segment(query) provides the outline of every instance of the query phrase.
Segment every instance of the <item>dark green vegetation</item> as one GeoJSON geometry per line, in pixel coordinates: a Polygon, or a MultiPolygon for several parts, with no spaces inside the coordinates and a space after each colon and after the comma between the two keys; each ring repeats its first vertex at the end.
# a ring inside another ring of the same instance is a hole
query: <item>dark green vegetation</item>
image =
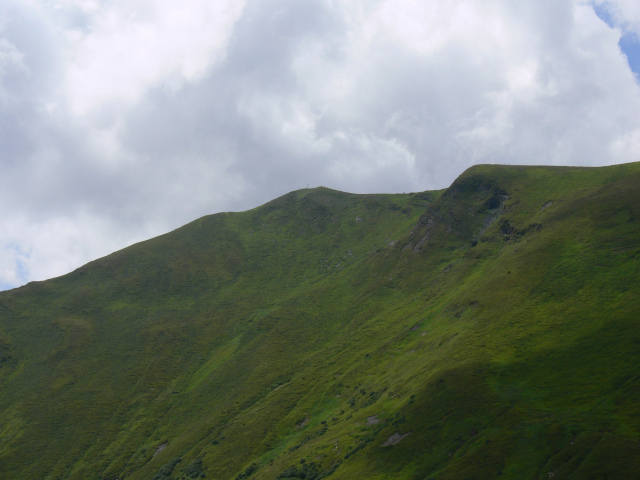
{"type": "Polygon", "coordinates": [[[593,169],[575,168],[478,166],[467,171],[446,191],[404,195],[351,195],[323,188],[296,191],[249,212],[211,215],[170,233],[99,259],[65,276],[0,293],[0,478],[5,479],[374,479],[631,479],[640,471],[640,163],[593,169]]]}

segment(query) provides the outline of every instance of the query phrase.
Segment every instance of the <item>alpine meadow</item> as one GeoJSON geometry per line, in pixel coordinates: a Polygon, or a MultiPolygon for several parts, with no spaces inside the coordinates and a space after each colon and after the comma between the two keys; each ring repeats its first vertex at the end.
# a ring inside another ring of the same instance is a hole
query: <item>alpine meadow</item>
{"type": "Polygon", "coordinates": [[[480,165],[468,169],[446,190],[406,194],[349,194],[322,187],[294,191],[250,211],[209,215],[176,230],[98,259],[64,276],[0,293],[0,479],[5,480],[51,480],[322,479],[467,480],[494,479],[633,479],[640,468],[640,162],[598,168],[480,165]]]}

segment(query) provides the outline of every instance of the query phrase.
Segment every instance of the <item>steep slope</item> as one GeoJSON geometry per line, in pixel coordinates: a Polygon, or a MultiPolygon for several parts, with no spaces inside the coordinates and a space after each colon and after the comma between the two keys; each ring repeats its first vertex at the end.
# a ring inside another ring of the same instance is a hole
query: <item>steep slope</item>
{"type": "Polygon", "coordinates": [[[284,478],[631,478],[640,469],[639,414],[640,335],[637,328],[640,299],[640,163],[595,169],[581,168],[479,166],[466,171],[447,191],[405,195],[351,195],[322,188],[293,192],[249,212],[207,216],[175,231],[95,261],[66,276],[0,293],[0,477],[9,478],[284,478]]]}

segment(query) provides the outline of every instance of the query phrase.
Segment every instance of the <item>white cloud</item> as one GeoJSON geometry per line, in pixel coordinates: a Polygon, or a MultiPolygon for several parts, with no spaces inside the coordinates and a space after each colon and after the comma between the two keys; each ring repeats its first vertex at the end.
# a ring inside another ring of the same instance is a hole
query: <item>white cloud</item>
{"type": "Polygon", "coordinates": [[[384,191],[390,188],[396,191],[403,188],[408,191],[418,190],[421,186],[411,181],[415,176],[415,156],[403,145],[396,139],[381,138],[357,130],[353,131],[334,133],[332,140],[332,160],[328,166],[329,173],[333,181],[342,185],[349,186],[351,191],[365,193],[370,192],[373,186],[374,191],[384,191]]]}
{"type": "Polygon", "coordinates": [[[0,0],[0,265],[0,287],[62,274],[93,258],[149,236],[159,234],[208,213],[249,208],[308,183],[357,192],[412,191],[444,187],[473,162],[594,165],[640,160],[640,89],[618,45],[621,35],[637,26],[637,1],[606,1],[616,22],[613,29],[597,17],[592,7],[603,2],[560,0],[474,2],[469,0],[321,0],[219,1],[85,0],[31,1],[0,0]]]}
{"type": "Polygon", "coordinates": [[[112,102],[134,103],[151,87],[161,85],[171,90],[177,90],[186,82],[194,82],[200,80],[212,66],[224,58],[226,44],[235,22],[241,13],[244,5],[242,1],[229,0],[180,2],[175,0],[140,0],[135,2],[119,0],[98,9],[93,1],[79,4],[90,15],[88,25],[67,31],[71,60],[66,76],[66,90],[73,112],[80,114],[112,102]]]}
{"type": "Polygon", "coordinates": [[[27,73],[27,70],[24,64],[23,59],[24,55],[12,44],[6,38],[0,38],[0,79],[14,72],[27,73]]]}
{"type": "Polygon", "coordinates": [[[640,36],[640,3],[635,0],[593,0],[594,5],[599,5],[607,9],[616,25],[625,32],[631,32],[639,36],[640,36]]]}

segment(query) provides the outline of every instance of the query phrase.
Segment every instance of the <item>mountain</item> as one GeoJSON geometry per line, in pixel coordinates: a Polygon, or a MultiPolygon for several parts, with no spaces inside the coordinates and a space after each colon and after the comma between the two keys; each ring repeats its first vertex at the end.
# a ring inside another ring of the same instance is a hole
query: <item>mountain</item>
{"type": "Polygon", "coordinates": [[[65,276],[0,293],[0,479],[335,479],[631,479],[640,471],[640,163],[598,168],[536,167],[478,165],[466,171],[447,190],[398,195],[354,195],[323,188],[297,190],[248,212],[215,214],[90,263],[65,276]]]}

